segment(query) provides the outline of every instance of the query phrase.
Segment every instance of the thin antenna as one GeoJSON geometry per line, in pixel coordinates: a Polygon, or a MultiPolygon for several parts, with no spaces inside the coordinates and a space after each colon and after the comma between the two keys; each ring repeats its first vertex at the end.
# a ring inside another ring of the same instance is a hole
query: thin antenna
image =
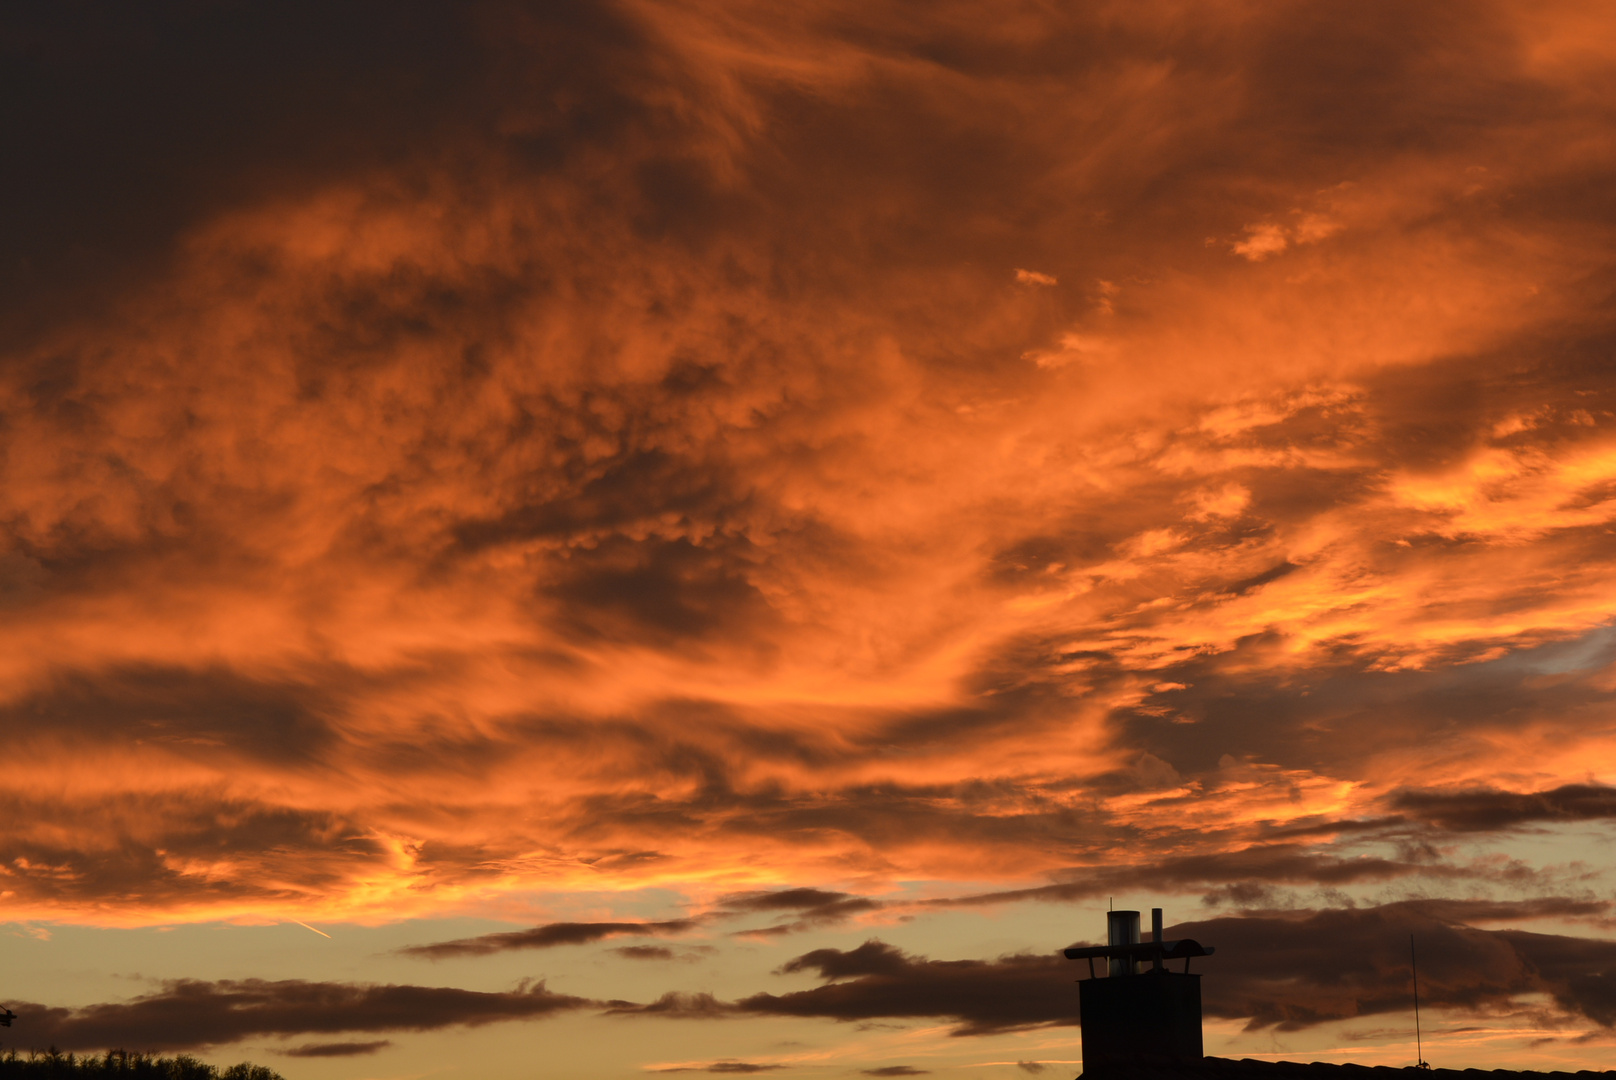
{"type": "Polygon", "coordinates": [[[1419,1007],[1417,968],[1417,961],[1414,936],[1411,932],[1410,937],[1411,969],[1413,979],[1414,1007],[1416,1026],[1417,1054],[1417,1068],[1430,1069],[1429,1064],[1424,1060],[1423,1054],[1419,1007]]]}
{"type": "Polygon", "coordinates": [[[1114,911],[1114,897],[1108,897],[1108,911],[1114,911]]]}

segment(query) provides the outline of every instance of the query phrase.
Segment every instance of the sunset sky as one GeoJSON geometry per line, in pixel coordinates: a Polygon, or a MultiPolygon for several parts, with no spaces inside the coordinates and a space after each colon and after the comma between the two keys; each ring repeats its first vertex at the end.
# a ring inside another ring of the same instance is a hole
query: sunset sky
{"type": "Polygon", "coordinates": [[[144,0],[13,0],[0,15],[0,996],[20,1016],[0,1047],[149,1050],[268,1065],[294,1080],[602,1080],[662,1075],[1069,1077],[1081,1070],[1073,945],[1103,936],[1105,908],[1166,908],[1170,934],[1201,940],[1209,1054],[1404,1065],[1415,1060],[1408,940],[1419,942],[1424,1056],[1438,1067],[1616,1069],[1616,9],[1606,0],[793,0],[144,0]]]}

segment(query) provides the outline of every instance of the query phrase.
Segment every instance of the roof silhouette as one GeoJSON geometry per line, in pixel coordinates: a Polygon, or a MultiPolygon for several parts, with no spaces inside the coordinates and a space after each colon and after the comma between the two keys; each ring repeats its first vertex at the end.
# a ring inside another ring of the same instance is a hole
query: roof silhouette
{"type": "Polygon", "coordinates": [[[1291,1080],[1462,1080],[1511,1080],[1518,1077],[1524,1080],[1568,1080],[1572,1077],[1607,1080],[1616,1076],[1613,1071],[1539,1071],[1421,1068],[1412,1065],[1404,1067],[1219,1058],[1208,1056],[1195,1061],[1126,1063],[1086,1071],[1081,1075],[1091,1080],[1291,1080]]]}

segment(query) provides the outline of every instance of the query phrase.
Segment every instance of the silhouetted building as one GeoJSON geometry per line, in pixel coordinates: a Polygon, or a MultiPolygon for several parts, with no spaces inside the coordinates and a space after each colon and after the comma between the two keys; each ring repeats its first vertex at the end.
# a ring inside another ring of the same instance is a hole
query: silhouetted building
{"type": "Polygon", "coordinates": [[[1229,1059],[1203,1056],[1200,975],[1189,973],[1189,960],[1215,952],[1192,940],[1163,941],[1161,909],[1152,909],[1152,940],[1141,942],[1138,911],[1110,911],[1106,946],[1066,948],[1067,958],[1088,960],[1090,977],[1079,982],[1083,1076],[1103,1080],[1423,1080],[1616,1080],[1616,1072],[1552,1072],[1433,1069],[1427,1066],[1396,1067],[1229,1059]],[[1182,971],[1169,970],[1168,963],[1183,960],[1182,971]],[[1096,970],[1095,960],[1105,960],[1104,974],[1096,970]]]}
{"type": "MultiPolygon", "coordinates": [[[[1606,1071],[1550,1072],[1499,1070],[1421,1068],[1416,1066],[1397,1067],[1350,1064],[1310,1063],[1205,1057],[1195,1062],[1138,1062],[1102,1070],[1100,1076],[1131,1080],[1574,1080],[1612,1080],[1616,1073],[1606,1071]]],[[[1091,1071],[1085,1066],[1085,1078],[1091,1071]]]]}
{"type": "Polygon", "coordinates": [[[1085,1072],[1108,1071],[1121,1066],[1199,1062],[1203,1057],[1200,976],[1189,972],[1189,959],[1213,953],[1193,940],[1163,941],[1161,908],[1152,910],[1152,939],[1141,943],[1138,911],[1113,911],[1108,914],[1108,942],[1103,946],[1065,949],[1067,958],[1088,959],[1091,977],[1080,982],[1081,1038],[1085,1072]],[[1106,960],[1106,976],[1095,978],[1094,960],[1106,960]],[[1168,962],[1183,960],[1183,971],[1169,970],[1168,962]]]}

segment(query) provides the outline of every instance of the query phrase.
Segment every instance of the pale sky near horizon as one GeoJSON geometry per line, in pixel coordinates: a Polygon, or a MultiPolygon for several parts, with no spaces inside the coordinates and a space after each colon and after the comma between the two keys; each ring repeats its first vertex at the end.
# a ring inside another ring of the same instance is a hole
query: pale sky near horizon
{"type": "Polygon", "coordinates": [[[1425,1057],[1442,1066],[1616,1068],[1616,305],[1616,11],[1601,2],[900,2],[689,0],[21,3],[0,12],[0,601],[0,1001],[20,1014],[0,1047],[139,1048],[266,1064],[294,1080],[700,1075],[1022,1077],[1079,1069],[1072,943],[1101,936],[1105,907],[1166,908],[1169,925],[1219,948],[1204,964],[1209,1052],[1396,1064],[1413,1060],[1407,938],[1419,940],[1425,1057]]]}

